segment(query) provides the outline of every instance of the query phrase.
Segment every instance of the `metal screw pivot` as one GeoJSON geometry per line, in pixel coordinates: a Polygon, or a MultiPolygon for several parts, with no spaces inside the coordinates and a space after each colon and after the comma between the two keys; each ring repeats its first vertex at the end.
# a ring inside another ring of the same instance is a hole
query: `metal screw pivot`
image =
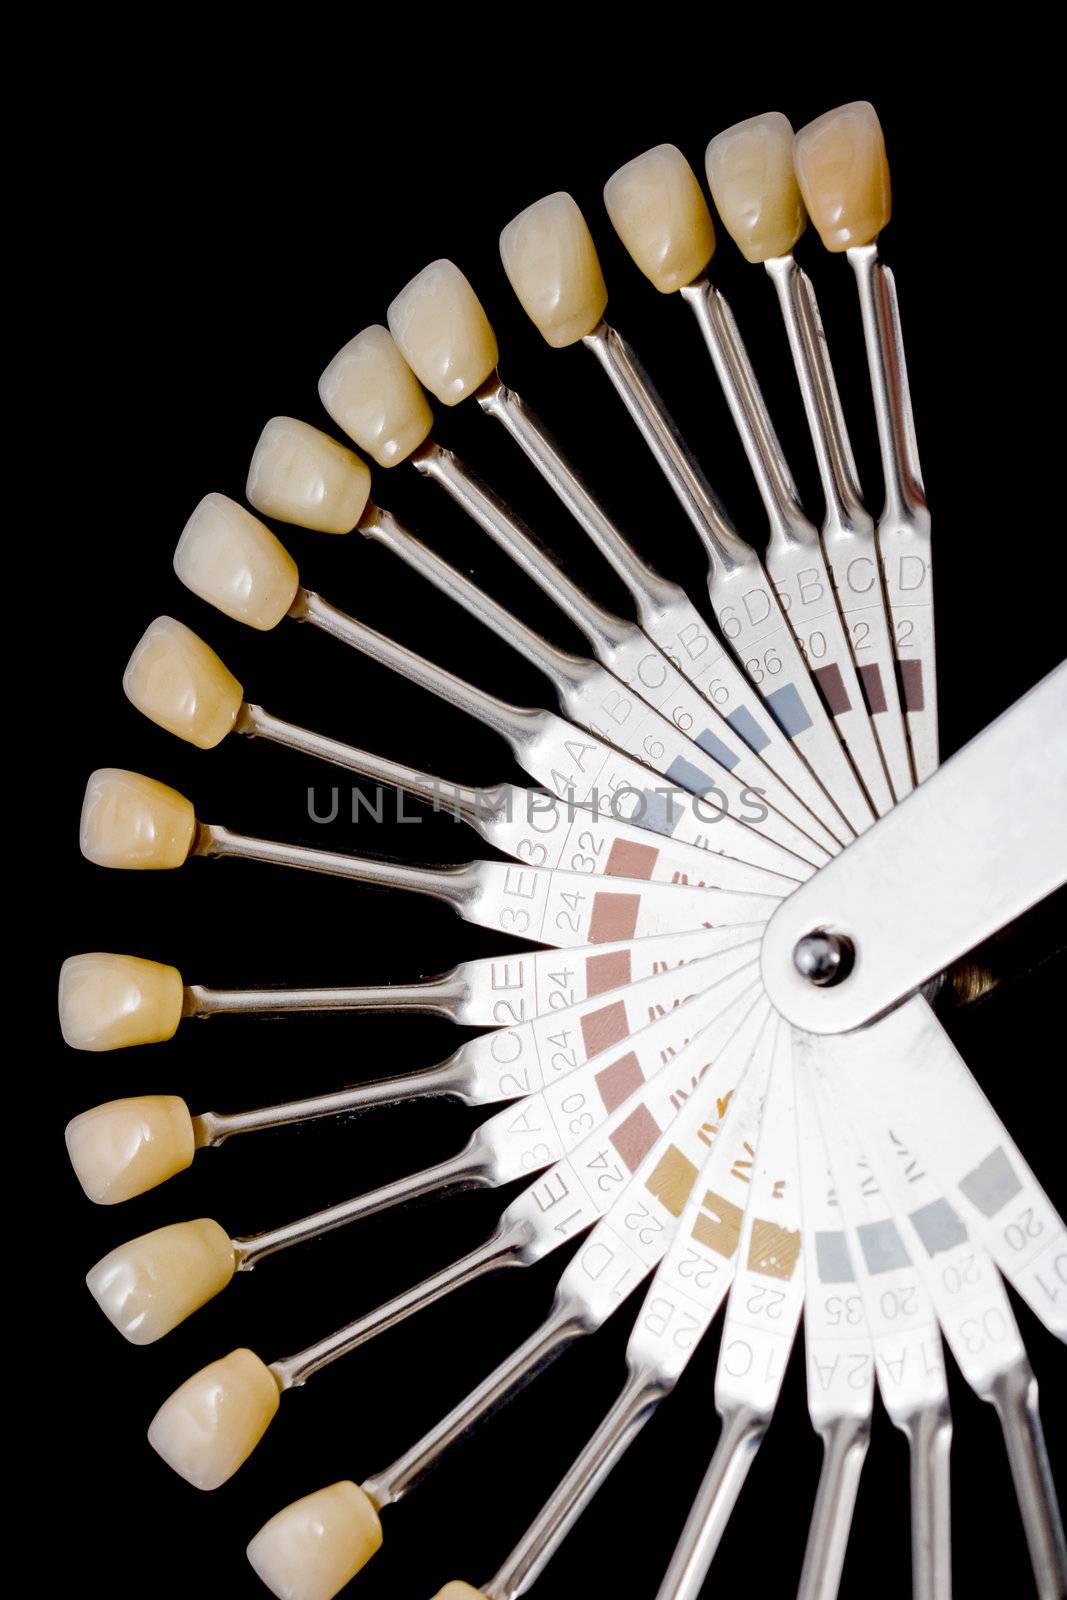
{"type": "Polygon", "coordinates": [[[816,931],[800,939],[793,952],[794,965],[803,977],[819,987],[829,987],[842,981],[852,969],[854,962],[854,949],[850,941],[843,936],[821,931],[816,931]]]}

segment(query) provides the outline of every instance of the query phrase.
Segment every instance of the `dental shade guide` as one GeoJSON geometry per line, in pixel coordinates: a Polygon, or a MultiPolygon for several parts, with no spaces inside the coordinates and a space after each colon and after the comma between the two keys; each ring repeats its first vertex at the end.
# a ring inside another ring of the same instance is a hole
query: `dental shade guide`
{"type": "MultiPolygon", "coordinates": [[[[605,319],[607,292],[592,235],[572,196],[559,191],[525,208],[500,234],[505,277],[548,345],[591,350],[707,553],[712,626],[685,592],[639,557],[525,401],[499,377],[497,337],[470,282],[450,259],[432,260],[325,367],[318,392],[330,419],[381,470],[405,463],[443,489],[584,634],[589,657],[558,649],[372,500],[372,472],[356,450],[294,416],[271,416],[252,455],[245,495],[264,518],[381,545],[543,672],[563,712],[514,704],[440,667],[309,591],[280,539],[234,499],[208,493],[189,517],[173,562],[184,587],[229,617],[266,634],[287,617],[319,629],[499,734],[531,784],[459,785],[284,719],[255,704],[208,644],[172,616],[155,618],[136,647],[123,680],[129,701],[160,727],[202,751],[236,734],[277,744],[454,814],[507,859],[428,868],[251,837],[200,821],[185,795],[134,771],[100,768],[86,786],[81,850],[96,865],[153,872],[210,854],[284,865],[436,898],[513,945],[408,983],[210,988],[159,962],[92,949],[63,963],[58,1010],[65,1044],[93,1054],[171,1041],[184,1020],[224,1014],[423,1013],[484,1030],[427,1068],[387,1052],[366,1081],[244,1110],[192,1113],[180,1095],[138,1093],[90,1107],[67,1126],[68,1153],[86,1195],[102,1206],[135,1200],[232,1137],[429,1097],[494,1108],[460,1150],[302,1217],[240,1236],[196,1211],[110,1248],[86,1277],[98,1306],[130,1344],[153,1344],[266,1257],[421,1197],[520,1184],[485,1241],[333,1332],[269,1365],[243,1344],[181,1384],[151,1422],[149,1443],[191,1485],[222,1486],[257,1447],[288,1390],[474,1279],[573,1247],[544,1322],[382,1471],[315,1490],[271,1517],[247,1547],[254,1570],[281,1600],[331,1600],[381,1546],[381,1518],[463,1437],[577,1339],[596,1331],[642,1287],[618,1397],[490,1581],[446,1584],[437,1600],[515,1600],[529,1591],[725,1309],[715,1388],[719,1438],[697,1493],[671,1459],[658,1467],[682,1531],[656,1600],[697,1600],[768,1426],[797,1329],[804,1325],[808,1418],[823,1444],[797,1600],[836,1600],[869,1439],[874,1390],[908,1441],[914,1600],[951,1600],[950,1410],[942,1340],[971,1390],[997,1413],[1040,1600],[1067,1593],[1067,1557],[1031,1367],[1006,1286],[1055,1337],[1067,1341],[1067,1230],[1031,1167],[925,999],[947,969],[1067,882],[1061,795],[1067,782],[1067,663],[939,766],[930,534],[894,280],[877,244],[890,215],[888,164],[874,108],[854,101],[794,132],[779,112],[735,124],[707,145],[707,181],[727,233],[773,282],[825,502],[818,531],[806,514],[735,317],[712,277],[715,231],[698,179],[679,148],[662,143],[618,167],[603,191],[610,222],[641,273],[692,311],[758,487],[771,534],[764,558],[735,530],[629,344],[605,319]],[[630,592],[638,622],[617,617],[572,581],[512,508],[438,437],[424,387],[446,409],[469,400],[506,431],[630,592]],[[792,254],[809,216],[828,253],[846,255],[855,283],[886,494],[877,525],[867,510],[812,282],[792,254]]],[[[1023,1072],[993,1085],[1007,1115],[1039,1091],[1023,1072]]],[[[389,732],[419,760],[423,717],[395,716],[389,732]]],[[[710,1396],[673,1424],[709,1433],[710,1396]]]]}

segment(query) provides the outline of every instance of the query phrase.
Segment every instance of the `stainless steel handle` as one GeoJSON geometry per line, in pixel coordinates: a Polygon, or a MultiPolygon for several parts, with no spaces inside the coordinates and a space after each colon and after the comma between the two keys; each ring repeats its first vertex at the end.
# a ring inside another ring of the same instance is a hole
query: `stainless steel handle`
{"type": "Polygon", "coordinates": [[[684,596],[684,591],[649,567],[631,546],[525,401],[494,374],[477,394],[478,403],[486,414],[500,421],[633,595],[643,620],[684,596]]]}
{"type": "Polygon", "coordinates": [[[432,444],[422,448],[412,459],[418,470],[445,489],[455,501],[538,585],[591,641],[611,647],[618,639],[624,624],[582,591],[535,542],[529,531],[507,506],[452,452],[432,444]]]}
{"type": "Polygon", "coordinates": [[[448,783],[424,772],[345,744],[280,719],[258,706],[245,703],[236,722],[236,731],[250,737],[261,738],[325,761],[378,783],[406,792],[436,807],[443,802],[451,813],[476,826],[492,814],[495,796],[493,791],[448,783]]]}
{"type": "Polygon", "coordinates": [[[1067,786],[1067,665],[1066,661],[952,758],[854,844],[782,903],[769,922],[762,945],[762,973],[771,1002],[794,1026],[826,1035],[858,1028],[892,1007],[930,978],[1067,881],[1067,833],[1062,824],[1063,795],[1067,786]],[[855,954],[852,971],[841,981],[822,988],[804,978],[793,961],[799,942],[815,930],[829,930],[849,941],[855,954]]]}
{"type": "Polygon", "coordinates": [[[792,255],[769,259],[764,266],[776,289],[818,465],[828,519],[834,525],[873,529],[873,520],[863,504],[856,465],[815,296],[808,276],[800,269],[792,255]]]}
{"type": "Polygon", "coordinates": [[[529,1236],[526,1224],[513,1224],[500,1229],[483,1245],[331,1335],[290,1357],[282,1358],[270,1365],[281,1390],[301,1386],[317,1371],[457,1288],[503,1266],[522,1265],[529,1236]]]}
{"type": "MultiPolygon", "coordinates": [[[[414,570],[537,667],[558,687],[578,680],[584,661],[557,647],[523,623],[404,528],[391,513],[372,507],[358,523],[359,532],[389,549],[414,570]]],[[[424,456],[424,471],[446,454],[434,444],[424,456]]]]}
{"type": "Polygon", "coordinates": [[[704,1581],[738,1497],[766,1430],[766,1418],[744,1406],[723,1414],[721,1434],[707,1472],[698,1492],[669,1566],[657,1594],[656,1600],[698,1600],[704,1581]]]}
{"type": "Polygon", "coordinates": [[[342,612],[318,595],[300,588],[289,612],[290,617],[313,625],[435,695],[471,715],[502,735],[514,748],[531,737],[543,713],[530,709],[516,707],[468,683],[342,612]]]}
{"type": "Polygon", "coordinates": [[[651,1416],[665,1391],[652,1373],[632,1371],[620,1395],[504,1564],[482,1590],[487,1600],[515,1600],[530,1589],[630,1443],[651,1416]]]}
{"type": "Polygon", "coordinates": [[[657,461],[714,566],[727,573],[751,561],[752,551],[734,532],[707,479],[680,436],[634,351],[614,328],[602,322],[582,341],[597,357],[657,461]]]}
{"type": "Polygon", "coordinates": [[[724,295],[704,277],[681,290],[681,297],[692,309],[716,370],[716,374],[760,492],[770,525],[772,540],[810,548],[818,543],[818,535],[800,505],[799,495],[742,338],[724,295]]]}
{"type": "Polygon", "coordinates": [[[189,985],[184,989],[183,1016],[201,1018],[230,1014],[255,1014],[260,1015],[339,1011],[368,1011],[429,1013],[455,1020],[467,997],[468,985],[461,972],[455,971],[418,984],[319,987],[292,989],[216,989],[201,985],[189,985]]]}
{"type": "Polygon", "coordinates": [[[798,1600],[837,1600],[859,1482],[870,1438],[870,1423],[867,1417],[839,1416],[823,1432],[824,1454],[798,1591],[798,1600]]]}
{"type": "Polygon", "coordinates": [[[846,254],[856,277],[875,411],[887,501],[880,522],[928,529],[929,515],[921,472],[896,290],[892,273],[879,259],[877,244],[851,247],[846,254]]]}
{"type": "Polygon", "coordinates": [[[220,825],[200,823],[192,853],[201,856],[251,860],[346,878],[353,881],[427,894],[460,908],[465,904],[476,887],[477,863],[471,863],[453,867],[409,867],[401,863],[354,856],[238,834],[220,825]]]}
{"type": "Polygon", "coordinates": [[[462,1048],[444,1064],[413,1073],[399,1075],[315,1096],[297,1099],[243,1112],[228,1113],[204,1112],[193,1118],[194,1137],[197,1148],[218,1147],[230,1137],[243,1133],[263,1131],[330,1116],[354,1113],[372,1107],[416,1098],[454,1095],[462,1099],[469,1073],[462,1062],[462,1048]]]}
{"type": "Polygon", "coordinates": [[[1067,1549],[1039,1413],[1037,1381],[1025,1360],[995,1378],[990,1397],[1000,1419],[1040,1600],[1061,1600],[1067,1592],[1067,1549]]]}
{"type": "Polygon", "coordinates": [[[477,1187],[488,1183],[482,1154],[475,1139],[456,1156],[436,1165],[300,1219],[257,1234],[232,1239],[238,1271],[249,1271],[267,1256],[298,1243],[312,1239],[420,1196],[447,1189],[477,1187]]]}
{"type": "Polygon", "coordinates": [[[580,1316],[567,1303],[556,1303],[545,1322],[437,1424],[389,1467],[365,1481],[362,1487],[378,1508],[398,1502],[435,1464],[454,1441],[532,1379],[574,1339],[583,1332],[580,1316]]]}
{"type": "Polygon", "coordinates": [[[952,1424],[946,1404],[917,1410],[901,1424],[909,1442],[913,1600],[951,1600],[951,1508],[949,1470],[952,1424]]]}

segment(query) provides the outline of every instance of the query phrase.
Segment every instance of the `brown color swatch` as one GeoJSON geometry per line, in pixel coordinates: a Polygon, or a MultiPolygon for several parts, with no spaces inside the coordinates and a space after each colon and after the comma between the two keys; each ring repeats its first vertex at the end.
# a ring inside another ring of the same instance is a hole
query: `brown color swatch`
{"type": "Polygon", "coordinates": [[[605,875],[625,877],[633,879],[650,880],[660,852],[657,848],[619,839],[613,843],[604,869],[605,875]]]}
{"type": "Polygon", "coordinates": [[[906,711],[919,712],[925,710],[925,703],[922,664],[919,660],[904,660],[897,663],[897,674],[901,698],[906,711]]]}
{"type": "Polygon", "coordinates": [[[591,1057],[628,1037],[630,1031],[625,1003],[620,1001],[586,1014],[580,1022],[587,1057],[591,1057]]]}
{"type": "Polygon", "coordinates": [[[610,1113],[625,1101],[645,1080],[636,1054],[631,1051],[595,1075],[595,1081],[605,1110],[610,1113]]]}
{"type": "Polygon", "coordinates": [[[631,982],[631,960],[629,951],[620,951],[586,958],[586,993],[591,998],[631,982]]]}
{"type": "Polygon", "coordinates": [[[601,892],[594,895],[589,931],[589,939],[591,943],[613,942],[632,938],[635,934],[640,905],[640,896],[601,892]]]}
{"type": "Polygon", "coordinates": [[[870,714],[878,714],[887,711],[887,702],[879,666],[875,663],[858,667],[858,674],[867,709],[870,714]]]}
{"type": "Polygon", "coordinates": [[[658,1138],[661,1131],[646,1106],[641,1105],[609,1136],[610,1141],[631,1173],[635,1171],[658,1138]]]}
{"type": "Polygon", "coordinates": [[[824,703],[832,716],[836,716],[851,710],[851,703],[839,668],[835,663],[827,666],[812,669],[812,673],[824,703]]]}

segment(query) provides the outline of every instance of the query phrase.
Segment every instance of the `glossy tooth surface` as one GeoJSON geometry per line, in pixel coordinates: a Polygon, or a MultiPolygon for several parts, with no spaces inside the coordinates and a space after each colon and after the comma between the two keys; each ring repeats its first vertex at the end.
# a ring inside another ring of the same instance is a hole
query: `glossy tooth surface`
{"type": "Polygon", "coordinates": [[[756,263],[790,253],[806,225],[806,214],[793,167],[793,127],[782,113],[770,112],[742,121],[714,137],[707,147],[705,162],[709,187],[722,222],[747,260],[756,263]]]}
{"type": "Polygon", "coordinates": [[[253,455],[246,486],[247,500],[264,515],[313,530],[335,534],[349,533],[361,517],[370,494],[371,476],[368,467],[354,452],[305,422],[289,417],[274,417],[266,424],[253,455]]]}
{"type": "Polygon", "coordinates": [[[682,152],[673,144],[663,144],[642,154],[616,171],[604,187],[604,201],[612,224],[638,267],[661,293],[672,293],[692,282],[704,271],[715,249],[715,234],[711,216],[696,176],[682,152]]]}
{"type": "Polygon", "coordinates": [[[196,817],[191,803],[174,789],[142,775],[121,769],[100,769],[91,775],[86,790],[80,821],[80,848],[87,859],[101,866],[135,869],[168,869],[180,866],[187,858],[195,837],[196,817]]]}
{"type": "Polygon", "coordinates": [[[132,1344],[147,1345],[165,1335],[227,1285],[235,1269],[233,1245],[223,1229],[210,1218],[160,1228],[117,1247],[93,1267],[85,1279],[89,1290],[109,1320],[132,1344]]]}
{"type": "Polygon", "coordinates": [[[243,700],[243,687],[228,670],[214,651],[187,626],[165,615],[152,622],[134,650],[122,679],[127,698],[144,714],[171,733],[203,749],[214,748],[232,730],[243,700]]]}
{"type": "Polygon", "coordinates": [[[94,952],[69,957],[61,967],[58,997],[60,1025],[64,1040],[71,1048],[99,1052],[171,1039],[180,1022],[183,1004],[182,976],[174,967],[126,955],[94,952]]]}
{"type": "Polygon", "coordinates": [[[101,1104],[75,1117],[66,1128],[66,1143],[71,1162],[85,1193],[98,1204],[113,1204],[131,1198],[159,1185],[191,1164],[195,1151],[193,1124],[187,1106],[179,1097],[158,1095],[121,1099],[101,1104]]]}
{"type": "Polygon", "coordinates": [[[227,1481],[251,1454],[277,1411],[279,1400],[278,1384],[267,1366],[249,1349],[238,1349],[193,1375],[171,1395],[155,1416],[148,1431],[148,1441],[171,1468],[200,1490],[212,1490],[227,1481]]]}
{"type": "Polygon", "coordinates": [[[290,1504],[268,1521],[247,1547],[248,1558],[260,1579],[279,1600],[330,1600],[361,1570],[382,1545],[380,1520],[370,1499],[354,1482],[341,1481],[290,1504]]]}
{"type": "Polygon", "coordinates": [[[319,378],[318,390],[323,406],[335,423],[381,466],[391,467],[406,459],[423,441],[432,429],[433,415],[425,394],[387,327],[373,324],[360,332],[339,351],[319,378]]]}
{"type": "Polygon", "coordinates": [[[461,1580],[453,1580],[438,1591],[432,1600],[484,1600],[483,1592],[461,1580]]]}
{"type": "Polygon", "coordinates": [[[891,185],[882,129],[873,105],[863,101],[846,104],[813,121],[798,132],[793,149],[796,174],[809,214],[827,249],[835,253],[872,242],[891,219],[891,185]]]}
{"type": "Polygon", "coordinates": [[[213,491],[200,502],[186,524],[175,551],[174,570],[188,589],[232,618],[262,631],[273,628],[291,607],[299,582],[296,565],[286,550],[265,525],[232,499],[213,491]]]}
{"type": "Polygon", "coordinates": [[[577,342],[594,329],[603,316],[608,297],[593,239],[578,205],[570,195],[560,191],[534,203],[510,222],[500,236],[501,258],[511,286],[526,312],[551,347],[562,347],[577,342]]]}
{"type": "Polygon", "coordinates": [[[389,328],[398,348],[421,383],[444,404],[452,406],[473,393],[497,367],[498,355],[497,339],[477,295],[461,270],[450,260],[440,259],[426,266],[394,299],[388,309],[389,328]]]}

